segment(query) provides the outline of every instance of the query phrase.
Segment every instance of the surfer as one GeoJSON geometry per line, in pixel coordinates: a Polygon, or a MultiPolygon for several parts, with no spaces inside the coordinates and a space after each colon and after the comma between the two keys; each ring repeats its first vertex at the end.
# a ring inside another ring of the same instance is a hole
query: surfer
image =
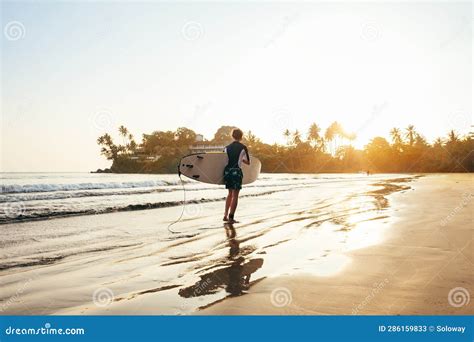
{"type": "Polygon", "coordinates": [[[225,151],[228,157],[228,163],[224,170],[224,179],[225,185],[228,190],[225,206],[224,221],[235,222],[234,217],[238,202],[239,191],[242,187],[243,174],[241,168],[242,162],[250,166],[250,158],[247,147],[241,143],[243,136],[243,131],[237,128],[232,131],[232,137],[234,140],[232,143],[225,147],[225,151]]]}

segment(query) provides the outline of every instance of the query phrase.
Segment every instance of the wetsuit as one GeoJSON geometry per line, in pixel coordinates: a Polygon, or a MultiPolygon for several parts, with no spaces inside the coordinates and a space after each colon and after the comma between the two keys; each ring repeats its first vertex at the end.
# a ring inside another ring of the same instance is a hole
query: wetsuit
{"type": "Polygon", "coordinates": [[[250,162],[250,158],[247,147],[243,144],[237,141],[234,141],[225,148],[228,158],[228,163],[224,170],[224,181],[227,189],[242,189],[242,184],[243,174],[241,168],[242,161],[245,157],[245,159],[250,162]]]}

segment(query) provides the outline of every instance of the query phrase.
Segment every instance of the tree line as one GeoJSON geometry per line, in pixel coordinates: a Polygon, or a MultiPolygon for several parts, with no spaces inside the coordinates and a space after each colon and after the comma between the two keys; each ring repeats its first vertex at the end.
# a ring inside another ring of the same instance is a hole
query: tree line
{"type": "MultiPolygon", "coordinates": [[[[251,153],[262,161],[262,172],[314,173],[337,172],[368,172],[373,173],[390,172],[474,172],[474,132],[461,136],[451,129],[445,137],[440,137],[430,143],[411,125],[404,129],[392,128],[389,139],[379,136],[375,137],[362,149],[357,149],[351,145],[356,138],[354,134],[346,132],[338,122],[334,122],[323,131],[315,122],[304,132],[286,130],[282,133],[286,140],[285,144],[267,144],[250,131],[245,133],[243,143],[249,147],[251,153]]],[[[119,126],[120,143],[116,144],[108,133],[98,137],[97,142],[101,149],[101,154],[113,163],[109,169],[96,171],[101,172],[130,173],[176,173],[177,165],[181,157],[189,153],[189,146],[195,143],[197,134],[189,128],[181,127],[174,131],[155,131],[150,134],[143,134],[140,144],[136,142],[134,137],[125,126],[119,126]]],[[[199,144],[225,145],[231,142],[230,133],[234,126],[222,126],[216,132],[211,140],[205,140],[199,144]]]]}

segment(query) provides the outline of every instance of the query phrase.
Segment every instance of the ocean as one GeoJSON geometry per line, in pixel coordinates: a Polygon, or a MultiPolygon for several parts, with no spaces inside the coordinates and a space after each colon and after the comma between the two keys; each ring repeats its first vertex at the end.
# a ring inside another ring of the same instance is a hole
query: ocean
{"type": "Polygon", "coordinates": [[[141,314],[188,314],[231,296],[242,296],[254,284],[267,277],[305,272],[320,276],[335,274],[350,262],[345,252],[375,244],[393,224],[399,206],[393,206],[394,193],[405,194],[418,177],[412,175],[314,174],[262,174],[257,181],[243,188],[236,217],[239,222],[232,225],[222,221],[226,191],[223,186],[209,185],[186,179],[182,183],[177,175],[98,174],[82,173],[4,173],[1,180],[0,217],[2,233],[0,241],[1,258],[0,271],[1,288],[0,309],[9,314],[25,314],[25,302],[29,314],[87,313],[104,314],[112,306],[116,313],[133,314],[128,305],[141,306],[141,314]],[[22,288],[21,301],[8,301],[18,292],[18,285],[22,288]],[[107,306],[101,303],[102,293],[107,298],[107,306]]]}
{"type": "MultiPolygon", "coordinates": [[[[0,223],[6,223],[80,215],[100,214],[110,212],[140,210],[181,205],[183,200],[195,202],[205,202],[221,200],[226,194],[223,186],[201,183],[184,177],[181,181],[177,174],[162,174],[158,175],[142,174],[104,174],[82,173],[2,173],[0,181],[0,223]]],[[[290,188],[312,186],[322,182],[342,182],[346,180],[356,181],[366,179],[366,175],[330,174],[262,174],[255,183],[246,186],[242,196],[261,196],[277,191],[284,191],[290,188]]]]}

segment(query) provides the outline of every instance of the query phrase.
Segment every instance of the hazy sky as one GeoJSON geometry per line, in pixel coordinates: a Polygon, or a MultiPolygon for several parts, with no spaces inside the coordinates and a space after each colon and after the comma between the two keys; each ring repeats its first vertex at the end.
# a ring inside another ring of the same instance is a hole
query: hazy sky
{"type": "Polygon", "coordinates": [[[337,119],[348,130],[359,134],[355,146],[361,147],[374,135],[388,136],[389,128],[413,125],[430,140],[453,128],[462,133],[467,131],[472,121],[472,7],[470,3],[300,3],[224,3],[42,2],[35,3],[2,2],[1,78],[2,94],[2,153],[1,170],[6,171],[87,171],[110,165],[100,154],[95,139],[105,131],[112,132],[122,123],[140,140],[141,134],[157,130],[172,130],[184,125],[210,138],[220,125],[237,125],[246,131],[250,130],[267,142],[283,142],[282,132],[287,128],[306,132],[310,122],[316,122],[324,128],[337,119]]]}

